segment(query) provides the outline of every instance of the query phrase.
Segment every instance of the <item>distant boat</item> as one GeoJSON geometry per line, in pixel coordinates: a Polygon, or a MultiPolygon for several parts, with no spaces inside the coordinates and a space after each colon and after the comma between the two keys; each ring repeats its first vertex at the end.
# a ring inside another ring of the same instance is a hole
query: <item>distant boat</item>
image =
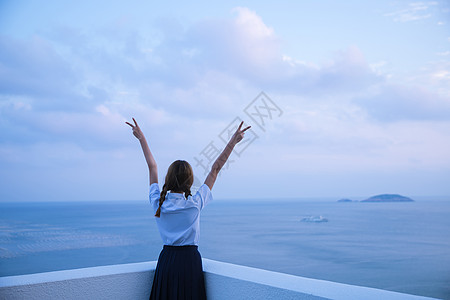
{"type": "Polygon", "coordinates": [[[310,222],[317,223],[324,222],[328,222],[328,219],[327,219],[322,216],[308,216],[310,217],[305,217],[300,220],[302,222],[310,222]]]}

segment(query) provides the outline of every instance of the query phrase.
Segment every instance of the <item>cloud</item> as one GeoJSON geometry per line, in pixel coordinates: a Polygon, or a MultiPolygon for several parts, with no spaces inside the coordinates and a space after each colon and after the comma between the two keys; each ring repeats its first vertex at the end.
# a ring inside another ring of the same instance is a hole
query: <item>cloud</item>
{"type": "Polygon", "coordinates": [[[195,79],[212,69],[243,78],[249,77],[253,80],[262,80],[276,76],[273,72],[274,66],[283,62],[280,53],[280,42],[273,29],[267,26],[255,12],[243,7],[233,9],[236,18],[230,19],[207,19],[193,24],[185,29],[178,28],[176,33],[164,31],[164,36],[161,44],[154,48],[154,54],[160,57],[163,62],[178,69],[189,73],[189,78],[195,79]]]}
{"type": "Polygon", "coordinates": [[[357,92],[365,89],[384,80],[383,76],[376,73],[372,69],[359,48],[355,46],[348,47],[349,48],[339,52],[333,60],[326,64],[318,70],[317,80],[314,84],[315,89],[324,91],[327,93],[335,91],[348,92],[348,91],[357,92]]]}
{"type": "Polygon", "coordinates": [[[448,98],[443,97],[424,88],[398,85],[385,85],[373,95],[359,98],[354,101],[367,111],[371,117],[381,121],[386,121],[423,120],[450,120],[450,102],[448,98]]]}
{"type": "Polygon", "coordinates": [[[122,144],[116,132],[119,131],[122,124],[125,119],[119,114],[115,112],[111,112],[106,106],[102,105],[98,106],[95,111],[89,112],[67,111],[35,111],[26,106],[9,105],[1,108],[0,111],[3,120],[0,126],[2,132],[1,135],[3,143],[9,143],[25,145],[44,142],[49,143],[59,143],[64,142],[77,144],[84,147],[92,148],[118,146],[122,144]]]}
{"type": "Polygon", "coordinates": [[[437,55],[442,56],[449,56],[450,55],[450,51],[444,51],[442,52],[438,52],[437,55]]]}
{"type": "Polygon", "coordinates": [[[247,8],[238,7],[232,11],[236,14],[234,19],[221,19],[205,20],[192,25],[184,31],[179,31],[173,36],[167,36],[163,39],[163,43],[155,47],[153,54],[159,56],[161,61],[168,65],[170,70],[183,74],[189,73],[188,85],[194,84],[200,79],[204,78],[205,74],[212,71],[216,74],[220,73],[236,78],[249,85],[263,89],[305,94],[351,90],[359,89],[383,79],[380,75],[372,71],[363,54],[357,46],[351,46],[344,50],[337,53],[334,58],[322,65],[316,65],[298,60],[282,53],[282,41],[276,34],[273,28],[267,26],[257,14],[247,8]]]}
{"type": "MultiPolygon", "coordinates": [[[[141,112],[147,112],[149,116],[157,116],[149,122],[159,122],[157,126],[180,123],[189,120],[220,120],[225,123],[236,116],[251,99],[262,90],[279,94],[305,98],[313,103],[331,100],[347,106],[353,97],[364,100],[353,101],[352,105],[360,105],[371,115],[380,120],[419,118],[418,110],[404,108],[408,94],[404,89],[386,85],[386,78],[367,61],[362,51],[355,45],[337,52],[330,60],[318,65],[287,56],[282,52],[282,42],[272,27],[268,26],[256,12],[244,7],[238,7],[232,10],[233,17],[224,19],[206,19],[184,27],[175,19],[160,19],[147,37],[135,30],[124,27],[102,28],[89,32],[68,28],[59,28],[45,37],[35,36],[29,40],[19,40],[7,37],[2,37],[0,52],[2,85],[0,91],[3,104],[0,108],[0,112],[5,120],[1,126],[13,130],[21,130],[21,135],[34,140],[45,138],[46,133],[50,139],[74,134],[81,143],[101,141],[108,145],[118,142],[102,126],[115,128],[113,124],[124,120],[127,115],[137,115],[149,120],[141,112]],[[359,96],[375,89],[375,96],[365,97],[359,96]],[[101,114],[108,111],[109,115],[101,114]]],[[[413,106],[429,101],[430,95],[423,92],[414,94],[413,106]]],[[[426,119],[440,115],[429,107],[426,119]]],[[[14,132],[10,134],[8,140],[14,140],[14,132]]],[[[420,11],[424,7],[415,5],[415,9],[420,11]]]]}
{"type": "Polygon", "coordinates": [[[392,17],[395,22],[408,22],[421,20],[430,18],[432,15],[431,10],[436,7],[439,3],[435,1],[429,1],[427,2],[414,2],[408,3],[407,7],[391,13],[387,13],[383,16],[392,17]]]}
{"type": "Polygon", "coordinates": [[[29,40],[19,40],[4,36],[0,36],[0,94],[3,96],[13,96],[28,97],[33,104],[35,108],[56,109],[78,109],[84,107],[83,96],[77,92],[78,76],[72,65],[56,52],[50,41],[35,35],[29,40]]]}
{"type": "MultiPolygon", "coordinates": [[[[340,105],[350,105],[350,99],[376,87],[382,90],[373,98],[355,102],[379,120],[418,118],[418,111],[404,110],[401,106],[406,100],[379,100],[388,95],[398,97],[393,87],[383,92],[384,76],[379,72],[375,72],[358,47],[352,46],[337,52],[329,61],[316,65],[286,56],[282,51],[282,42],[271,27],[265,24],[260,16],[248,8],[238,7],[233,10],[233,18],[203,20],[185,27],[173,19],[160,19],[150,35],[154,39],[146,39],[143,34],[125,27],[102,28],[88,32],[65,27],[57,29],[46,36],[35,36],[28,40],[19,40],[4,36],[1,40],[2,83],[0,113],[3,119],[1,126],[3,140],[12,143],[34,143],[40,141],[73,142],[85,147],[118,147],[124,142],[113,133],[121,130],[122,122],[132,116],[151,124],[156,128],[177,131],[181,124],[191,131],[197,129],[200,123],[216,122],[229,123],[262,89],[280,95],[292,95],[296,99],[304,96],[306,103],[314,103],[332,100],[340,105]],[[188,125],[192,120],[196,120],[197,125],[188,125]]],[[[420,103],[421,98],[429,95],[415,93],[414,103],[420,103]]],[[[208,128],[206,134],[215,135],[214,129],[208,128]]]]}

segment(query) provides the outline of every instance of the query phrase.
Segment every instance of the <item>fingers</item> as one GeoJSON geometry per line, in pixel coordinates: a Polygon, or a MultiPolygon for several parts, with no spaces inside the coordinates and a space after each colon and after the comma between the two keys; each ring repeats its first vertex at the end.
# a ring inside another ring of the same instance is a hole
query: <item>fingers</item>
{"type": "Polygon", "coordinates": [[[134,130],[135,127],[139,128],[139,127],[135,119],[133,117],[132,119],[135,125],[132,124],[128,122],[124,122],[133,128],[134,130]]]}
{"type": "Polygon", "coordinates": [[[250,126],[249,126],[242,130],[241,129],[244,123],[244,121],[241,121],[241,122],[237,130],[238,131],[242,133],[246,131],[252,127],[250,126]]]}

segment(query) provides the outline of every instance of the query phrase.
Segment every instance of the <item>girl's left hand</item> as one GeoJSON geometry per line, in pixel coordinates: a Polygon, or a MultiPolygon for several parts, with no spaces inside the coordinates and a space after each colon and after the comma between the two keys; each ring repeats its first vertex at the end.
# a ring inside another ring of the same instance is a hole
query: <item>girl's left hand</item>
{"type": "Polygon", "coordinates": [[[133,134],[136,138],[140,140],[144,138],[144,135],[137,123],[135,119],[133,117],[132,119],[135,125],[132,124],[128,122],[124,122],[127,124],[132,127],[133,133],[133,134]]]}

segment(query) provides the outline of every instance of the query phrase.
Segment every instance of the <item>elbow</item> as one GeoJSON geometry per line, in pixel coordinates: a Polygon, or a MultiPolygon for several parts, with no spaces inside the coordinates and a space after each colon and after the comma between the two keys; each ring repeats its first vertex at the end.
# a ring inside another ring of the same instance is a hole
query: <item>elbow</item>
{"type": "Polygon", "coordinates": [[[211,168],[211,173],[213,173],[217,175],[221,169],[221,167],[217,162],[213,164],[211,168]]]}

